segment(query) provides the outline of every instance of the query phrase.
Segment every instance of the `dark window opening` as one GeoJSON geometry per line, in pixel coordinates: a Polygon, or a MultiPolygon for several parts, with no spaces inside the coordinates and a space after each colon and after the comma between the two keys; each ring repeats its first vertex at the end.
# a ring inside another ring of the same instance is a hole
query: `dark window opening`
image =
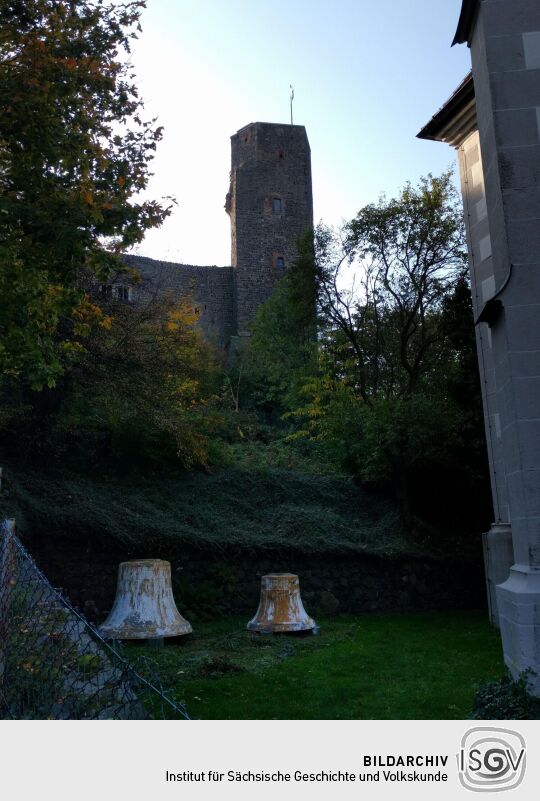
{"type": "Polygon", "coordinates": [[[275,260],[275,264],[276,268],[280,269],[284,269],[285,267],[285,260],[283,256],[277,256],[275,260]]]}
{"type": "Polygon", "coordinates": [[[272,200],[272,210],[274,214],[278,214],[282,213],[283,209],[283,203],[282,199],[278,197],[274,197],[272,200]]]}
{"type": "Polygon", "coordinates": [[[283,149],[280,149],[279,152],[279,158],[282,159],[284,158],[284,153],[283,149]]]}
{"type": "Polygon", "coordinates": [[[119,285],[115,287],[117,299],[123,301],[131,301],[131,287],[124,285],[119,285]]]}

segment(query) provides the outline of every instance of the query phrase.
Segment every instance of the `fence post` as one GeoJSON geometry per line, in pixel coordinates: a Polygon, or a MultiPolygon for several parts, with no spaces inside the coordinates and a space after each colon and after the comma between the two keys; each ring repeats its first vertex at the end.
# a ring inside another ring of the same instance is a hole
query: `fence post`
{"type": "Polygon", "coordinates": [[[4,680],[7,645],[8,621],[12,590],[15,581],[14,572],[15,565],[14,548],[14,540],[16,524],[15,519],[7,519],[0,527],[0,687],[2,687],[4,680]]]}

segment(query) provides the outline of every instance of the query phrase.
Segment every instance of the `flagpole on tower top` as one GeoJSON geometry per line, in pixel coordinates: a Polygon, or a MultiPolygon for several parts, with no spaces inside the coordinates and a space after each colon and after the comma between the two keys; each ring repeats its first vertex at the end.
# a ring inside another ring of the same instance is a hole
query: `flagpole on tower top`
{"type": "Polygon", "coordinates": [[[294,89],[292,85],[290,85],[290,111],[291,125],[293,125],[293,107],[294,93],[294,89]]]}

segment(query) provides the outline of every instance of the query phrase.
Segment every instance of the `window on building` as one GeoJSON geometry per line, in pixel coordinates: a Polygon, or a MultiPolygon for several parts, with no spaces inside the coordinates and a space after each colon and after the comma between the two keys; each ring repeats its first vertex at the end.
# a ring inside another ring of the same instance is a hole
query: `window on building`
{"type": "Polygon", "coordinates": [[[117,299],[123,301],[131,301],[132,297],[132,290],[130,286],[124,285],[116,285],[114,288],[115,291],[114,294],[117,299]]]}
{"type": "Polygon", "coordinates": [[[283,211],[283,203],[282,199],[278,197],[274,197],[272,200],[272,210],[274,214],[281,214],[283,211]]]}
{"type": "Polygon", "coordinates": [[[101,296],[105,299],[109,300],[114,299],[127,302],[132,300],[132,287],[127,285],[117,284],[101,284],[99,290],[101,296]]]}
{"type": "Polygon", "coordinates": [[[280,256],[276,256],[275,260],[275,264],[276,268],[280,269],[284,269],[285,267],[285,259],[284,257],[279,255],[280,256]]]}

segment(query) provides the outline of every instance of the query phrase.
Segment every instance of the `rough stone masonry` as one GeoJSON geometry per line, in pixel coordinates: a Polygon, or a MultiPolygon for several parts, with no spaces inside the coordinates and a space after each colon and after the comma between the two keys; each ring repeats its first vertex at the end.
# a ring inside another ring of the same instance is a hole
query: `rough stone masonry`
{"type": "Polygon", "coordinates": [[[147,303],[153,296],[168,293],[178,299],[188,297],[192,300],[200,328],[208,340],[224,349],[250,335],[250,327],[260,305],[268,299],[276,282],[297,256],[297,242],[313,225],[311,162],[309,142],[304,126],[255,122],[244,127],[231,137],[231,161],[230,186],[226,198],[225,208],[231,219],[231,266],[199,266],[171,263],[138,256],[127,256],[125,261],[139,272],[141,280],[123,288],[122,277],[111,287],[116,296],[135,303],[147,303]]]}

